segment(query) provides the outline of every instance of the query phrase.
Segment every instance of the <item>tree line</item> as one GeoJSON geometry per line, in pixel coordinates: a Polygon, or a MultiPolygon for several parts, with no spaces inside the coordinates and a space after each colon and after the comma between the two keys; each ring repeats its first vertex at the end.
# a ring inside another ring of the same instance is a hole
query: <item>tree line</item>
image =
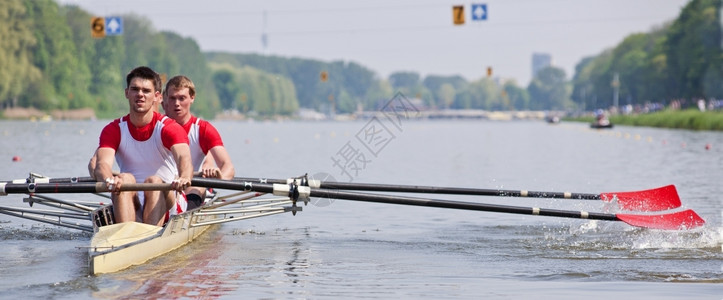
{"type": "Polygon", "coordinates": [[[643,105],[647,103],[660,103],[667,104],[673,101],[682,101],[693,106],[696,99],[723,99],[723,79],[722,2],[718,0],[692,0],[683,8],[678,18],[649,32],[630,35],[614,48],[606,50],[596,56],[583,59],[576,67],[575,75],[572,80],[573,90],[571,97],[578,106],[590,109],[611,107],[617,89],[619,105],[643,105]]]}
{"type": "Polygon", "coordinates": [[[263,116],[293,114],[301,108],[340,113],[377,109],[398,92],[418,100],[422,108],[441,109],[530,110],[594,108],[611,106],[616,87],[622,104],[640,104],[651,101],[664,102],[679,98],[710,97],[723,98],[723,47],[721,43],[720,0],[693,0],[684,7],[679,18],[650,32],[630,35],[617,46],[580,62],[571,81],[567,80],[564,70],[554,67],[541,70],[525,88],[512,81],[487,76],[470,81],[460,76],[429,75],[423,78],[416,72],[399,71],[384,79],[359,63],[339,61],[327,62],[309,59],[222,52],[202,52],[196,41],[173,32],[155,30],[149,19],[136,15],[123,15],[123,35],[97,39],[91,37],[89,22],[92,16],[75,5],[59,5],[52,0],[7,0],[0,2],[0,107],[34,107],[42,110],[92,108],[100,118],[115,117],[128,109],[122,90],[125,86],[125,74],[137,65],[147,65],[168,77],[183,74],[194,80],[198,91],[194,112],[209,119],[222,110],[234,110],[247,114],[263,116]],[[610,83],[618,77],[617,87],[610,83]]]}

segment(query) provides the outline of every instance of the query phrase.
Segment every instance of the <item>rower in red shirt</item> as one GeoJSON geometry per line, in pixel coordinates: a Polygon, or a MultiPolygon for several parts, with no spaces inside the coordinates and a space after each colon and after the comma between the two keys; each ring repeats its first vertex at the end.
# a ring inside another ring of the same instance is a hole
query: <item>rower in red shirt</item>
{"type": "Polygon", "coordinates": [[[126,77],[125,96],[129,104],[129,114],[110,123],[102,130],[92,169],[94,177],[100,181],[104,181],[110,191],[114,207],[115,222],[129,222],[141,220],[145,223],[162,226],[167,212],[182,213],[186,207],[183,191],[190,186],[193,173],[188,137],[182,127],[171,119],[155,112],[154,107],[162,100],[161,93],[162,84],[159,74],[147,67],[139,67],[132,70],[126,77]],[[122,184],[135,183],[140,181],[147,183],[172,183],[174,191],[146,191],[141,193],[134,191],[121,191],[122,184]],[[115,176],[111,169],[115,160],[118,164],[121,173],[115,176]]]}
{"type": "MultiPolygon", "coordinates": [[[[229,155],[217,130],[212,124],[191,114],[190,109],[195,100],[196,93],[194,83],[186,76],[181,75],[173,77],[169,80],[163,93],[162,106],[167,116],[171,118],[181,125],[187,134],[189,140],[193,169],[200,172],[202,177],[232,180],[236,172],[229,155]]],[[[205,197],[205,188],[191,186],[185,190],[188,201],[188,210],[202,205],[205,197]]]]}

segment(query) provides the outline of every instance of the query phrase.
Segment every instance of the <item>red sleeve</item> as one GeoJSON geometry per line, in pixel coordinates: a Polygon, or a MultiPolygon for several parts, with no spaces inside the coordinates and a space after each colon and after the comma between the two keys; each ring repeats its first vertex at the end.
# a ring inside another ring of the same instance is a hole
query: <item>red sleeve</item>
{"type": "Polygon", "coordinates": [[[199,143],[202,150],[204,154],[207,154],[210,149],[219,146],[223,146],[223,142],[220,135],[214,126],[207,121],[201,120],[199,127],[199,143]]]}
{"type": "Polygon", "coordinates": [[[101,132],[99,140],[99,148],[105,147],[107,148],[111,148],[117,151],[120,143],[121,134],[120,133],[120,119],[116,119],[110,123],[105,126],[101,132]]]}
{"type": "Polygon", "coordinates": [[[162,129],[161,136],[164,147],[170,149],[174,145],[182,143],[189,144],[188,136],[183,128],[177,122],[170,118],[168,118],[164,121],[164,125],[162,129]]]}

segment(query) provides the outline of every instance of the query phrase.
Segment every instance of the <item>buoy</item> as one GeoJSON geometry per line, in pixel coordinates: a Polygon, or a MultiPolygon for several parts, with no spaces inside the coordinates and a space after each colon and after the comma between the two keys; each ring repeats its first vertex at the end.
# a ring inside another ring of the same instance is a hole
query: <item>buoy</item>
{"type": "Polygon", "coordinates": [[[21,157],[19,156],[13,156],[12,160],[13,162],[17,162],[21,161],[21,157]]]}
{"type": "Polygon", "coordinates": [[[708,142],[705,146],[706,151],[707,150],[710,150],[712,147],[713,146],[709,143],[708,142]]]}

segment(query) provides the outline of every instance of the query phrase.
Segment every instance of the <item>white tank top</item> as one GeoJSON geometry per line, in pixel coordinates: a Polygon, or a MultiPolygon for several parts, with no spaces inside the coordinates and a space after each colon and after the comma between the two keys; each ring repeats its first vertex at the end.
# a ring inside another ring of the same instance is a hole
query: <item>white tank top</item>
{"type": "Polygon", "coordinates": [[[144,141],[135,140],[132,136],[128,128],[129,124],[126,118],[122,118],[120,122],[121,137],[118,149],[116,153],[116,160],[121,171],[133,174],[137,182],[141,183],[150,176],[155,175],[159,176],[164,182],[169,183],[173,181],[178,173],[176,163],[170,150],[164,147],[161,137],[161,132],[164,126],[163,122],[168,118],[164,116],[162,120],[158,121],[154,126],[152,135],[148,140],[144,141]]]}
{"type": "Polygon", "coordinates": [[[199,139],[200,137],[199,131],[201,118],[197,118],[195,122],[191,125],[188,134],[189,144],[191,152],[191,158],[194,170],[200,171],[201,167],[206,155],[201,148],[199,139]]]}

